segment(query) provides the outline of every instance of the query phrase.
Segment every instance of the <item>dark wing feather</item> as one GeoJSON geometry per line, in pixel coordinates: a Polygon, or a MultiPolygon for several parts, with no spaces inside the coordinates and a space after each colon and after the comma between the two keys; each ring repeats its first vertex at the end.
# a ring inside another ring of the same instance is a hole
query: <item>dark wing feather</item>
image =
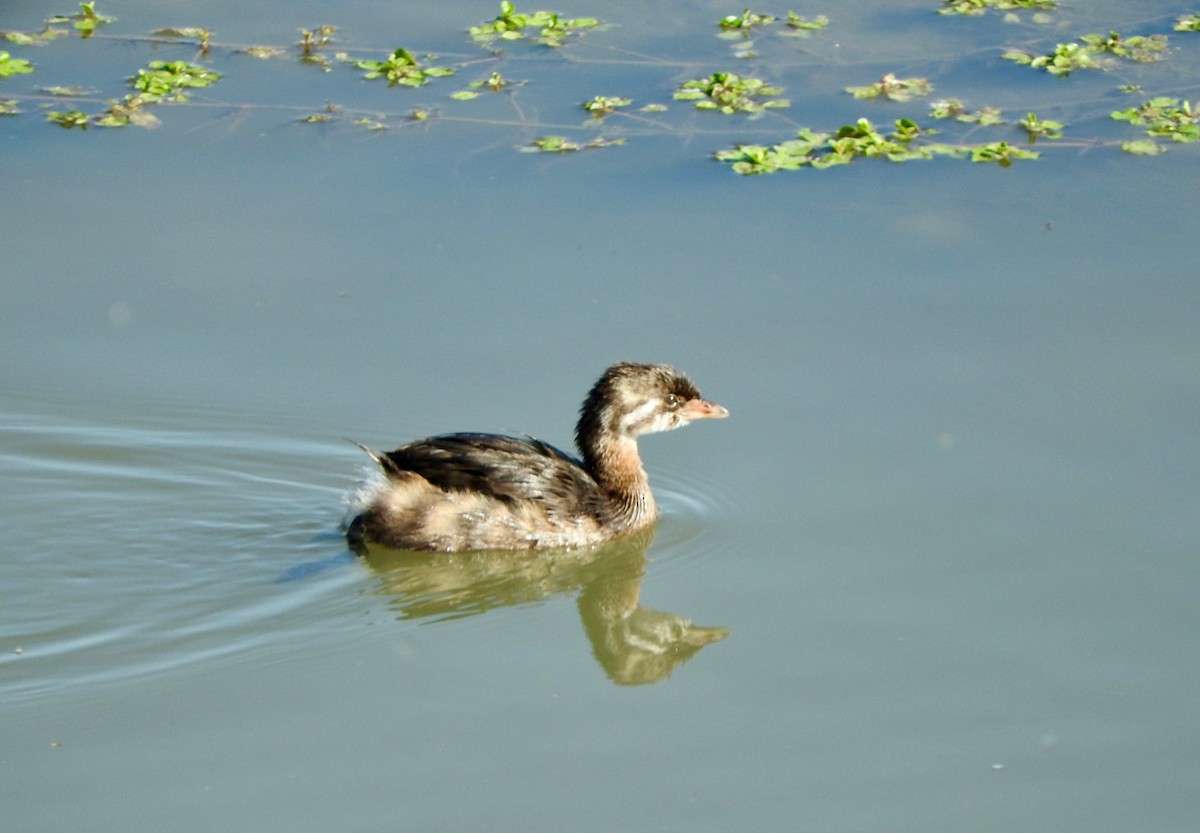
{"type": "Polygon", "coordinates": [[[486,494],[507,502],[524,501],[544,501],[548,511],[560,511],[570,514],[602,514],[608,506],[606,496],[577,460],[554,447],[536,439],[474,433],[456,433],[424,439],[376,456],[386,473],[415,473],[443,491],[466,491],[486,494]]]}

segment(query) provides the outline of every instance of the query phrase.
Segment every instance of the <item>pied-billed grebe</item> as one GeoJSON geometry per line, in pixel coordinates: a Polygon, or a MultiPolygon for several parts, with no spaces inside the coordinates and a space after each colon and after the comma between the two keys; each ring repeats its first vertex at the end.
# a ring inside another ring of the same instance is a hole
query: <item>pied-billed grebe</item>
{"type": "Polygon", "coordinates": [[[577,547],[599,543],[650,526],[659,514],[636,446],[639,435],[675,429],[693,420],[727,417],[727,409],[704,399],[689,378],[667,365],[620,363],[607,368],[583,402],[575,432],[581,460],[536,439],[474,433],[446,434],[414,442],[384,454],[365,449],[383,470],[384,482],[367,495],[365,506],[351,523],[347,533],[353,543],[372,542],[409,550],[458,551],[577,547]]]}

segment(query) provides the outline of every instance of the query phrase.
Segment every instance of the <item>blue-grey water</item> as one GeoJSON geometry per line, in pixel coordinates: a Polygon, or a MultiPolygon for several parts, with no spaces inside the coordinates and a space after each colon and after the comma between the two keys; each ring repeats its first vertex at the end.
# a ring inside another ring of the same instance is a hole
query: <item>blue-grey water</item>
{"type": "MultiPolygon", "coordinates": [[[[1005,46],[1042,47],[1090,32],[1163,33],[1188,7],[1169,2],[1067,4],[1047,21],[939,17],[936,1],[801,3],[800,15],[829,14],[830,28],[805,41],[762,40],[757,63],[738,62],[712,24],[742,8],[708,2],[550,6],[615,23],[556,54],[514,45],[499,68],[525,84],[512,97],[453,103],[447,95],[496,68],[488,62],[418,90],[391,89],[354,71],[127,39],[165,26],[208,26],[221,44],[293,44],[301,27],[339,25],[337,49],[381,57],[399,45],[461,64],[482,54],[462,30],[497,14],[496,3],[110,3],[108,37],[2,49],[34,63],[35,73],[0,79],[0,100],[21,95],[22,115],[0,118],[0,522],[0,782],[5,830],[508,831],[1194,831],[1200,731],[1197,592],[1200,588],[1200,292],[1195,265],[1200,148],[1181,143],[1148,160],[1093,141],[1143,137],[1107,115],[1143,96],[1199,96],[1200,34],[1172,34],[1167,61],[1057,79],[998,59],[1005,46]],[[338,528],[367,461],[347,438],[379,447],[446,430],[522,431],[567,447],[580,397],[606,364],[619,359],[676,363],[733,416],[641,443],[665,515],[652,541],[562,560],[354,558],[338,528]],[[1009,169],[949,160],[738,177],[708,156],[736,141],[784,141],[798,129],[925,114],[929,102],[860,102],[841,91],[888,73],[930,76],[940,96],[1068,121],[1067,145],[1009,169]],[[64,130],[42,119],[39,85],[91,85],[95,113],[149,60],[200,60],[226,76],[187,105],[160,105],[158,129],[64,130]],[[756,121],[694,112],[670,99],[677,84],[722,68],[753,68],[785,87],[791,108],[756,121]],[[590,126],[578,103],[599,94],[671,105],[661,121],[590,126]],[[625,135],[628,145],[563,156],[518,153],[514,148],[547,133],[588,136],[625,135]],[[345,116],[327,125],[295,122],[330,102],[390,124],[374,133],[345,116]],[[404,119],[414,106],[436,113],[420,125],[404,119]]],[[[0,13],[0,30],[37,30],[44,4],[14,3],[0,13]]]]}

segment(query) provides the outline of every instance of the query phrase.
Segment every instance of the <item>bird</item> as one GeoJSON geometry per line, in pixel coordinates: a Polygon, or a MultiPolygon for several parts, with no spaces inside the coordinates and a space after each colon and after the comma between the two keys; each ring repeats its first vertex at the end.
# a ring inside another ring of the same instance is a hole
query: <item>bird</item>
{"type": "Polygon", "coordinates": [[[404,550],[454,552],[490,550],[572,549],[597,545],[651,527],[660,514],[638,451],[637,439],[646,434],[672,430],[696,420],[726,418],[728,409],[704,398],[690,379],[669,365],[619,362],[607,368],[589,391],[581,407],[575,430],[578,458],[534,437],[478,433],[449,433],[414,441],[384,453],[359,445],[379,467],[381,476],[365,489],[345,533],[356,549],[372,544],[404,550]]]}

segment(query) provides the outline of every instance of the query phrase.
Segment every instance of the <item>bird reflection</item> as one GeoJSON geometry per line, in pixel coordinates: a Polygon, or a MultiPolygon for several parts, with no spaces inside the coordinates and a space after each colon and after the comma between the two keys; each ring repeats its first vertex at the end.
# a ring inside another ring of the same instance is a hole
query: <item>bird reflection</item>
{"type": "Polygon", "coordinates": [[[653,529],[586,551],[475,552],[430,554],[363,545],[359,552],[378,577],[380,592],[391,596],[390,605],[402,619],[455,619],[483,613],[491,609],[536,602],[557,595],[578,591],[578,610],[595,658],[612,682],[623,686],[655,683],[667,679],[676,667],[694,656],[700,649],[729,635],[726,628],[697,626],[684,617],[640,606],[640,591],[647,561],[645,551],[653,537],[653,529]]]}

